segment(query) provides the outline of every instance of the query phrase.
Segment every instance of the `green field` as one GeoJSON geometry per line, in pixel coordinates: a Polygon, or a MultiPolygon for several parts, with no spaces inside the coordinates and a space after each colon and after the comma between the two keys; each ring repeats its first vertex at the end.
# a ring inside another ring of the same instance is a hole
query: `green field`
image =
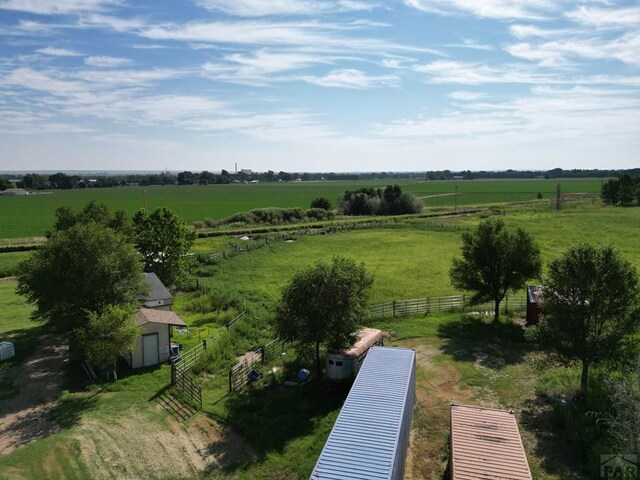
{"type": "Polygon", "coordinates": [[[199,186],[162,186],[75,190],[56,190],[49,194],[20,197],[0,197],[0,238],[20,238],[40,236],[53,226],[55,208],[68,205],[78,210],[92,200],[104,203],[114,210],[122,209],[130,213],[143,207],[145,190],[147,209],[167,206],[189,223],[206,218],[218,219],[256,208],[271,207],[296,207],[307,208],[314,198],[324,196],[334,202],[338,196],[346,190],[367,187],[382,187],[391,183],[400,183],[404,189],[423,199],[426,207],[453,206],[456,201],[459,206],[535,200],[539,192],[546,199],[554,197],[558,182],[563,193],[599,193],[601,180],[541,180],[438,181],[428,182],[406,181],[366,181],[348,182],[344,181],[243,184],[199,186]]]}

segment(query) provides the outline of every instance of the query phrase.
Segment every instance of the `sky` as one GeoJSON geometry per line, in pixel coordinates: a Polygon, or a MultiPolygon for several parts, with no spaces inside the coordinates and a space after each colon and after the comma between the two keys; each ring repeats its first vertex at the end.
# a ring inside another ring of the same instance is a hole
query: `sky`
{"type": "Polygon", "coordinates": [[[303,172],[547,169],[556,168],[630,168],[640,166],[640,1],[591,0],[0,0],[0,170],[233,170],[235,164],[245,169],[303,172]]]}

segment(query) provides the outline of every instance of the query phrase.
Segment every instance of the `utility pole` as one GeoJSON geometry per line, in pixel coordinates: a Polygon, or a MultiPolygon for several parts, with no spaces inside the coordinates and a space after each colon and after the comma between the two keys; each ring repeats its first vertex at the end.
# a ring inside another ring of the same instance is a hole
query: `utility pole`
{"type": "Polygon", "coordinates": [[[146,211],[147,205],[147,193],[146,189],[144,190],[143,191],[143,207],[146,211]]]}
{"type": "Polygon", "coordinates": [[[556,192],[556,209],[558,210],[560,209],[561,201],[561,192],[560,185],[558,182],[556,192]]]}

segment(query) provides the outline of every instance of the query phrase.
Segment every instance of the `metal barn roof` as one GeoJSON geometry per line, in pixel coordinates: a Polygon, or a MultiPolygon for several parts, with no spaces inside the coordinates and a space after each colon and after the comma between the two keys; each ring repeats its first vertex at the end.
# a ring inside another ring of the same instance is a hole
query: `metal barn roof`
{"type": "Polygon", "coordinates": [[[404,435],[408,437],[415,392],[415,351],[403,348],[372,347],[363,364],[311,475],[309,480],[387,480],[397,477],[398,447],[402,450],[402,459],[403,465],[406,445],[402,445],[404,435]]]}
{"type": "Polygon", "coordinates": [[[531,480],[532,478],[514,414],[510,411],[458,405],[451,405],[451,480],[487,480],[492,479],[531,480]]]}

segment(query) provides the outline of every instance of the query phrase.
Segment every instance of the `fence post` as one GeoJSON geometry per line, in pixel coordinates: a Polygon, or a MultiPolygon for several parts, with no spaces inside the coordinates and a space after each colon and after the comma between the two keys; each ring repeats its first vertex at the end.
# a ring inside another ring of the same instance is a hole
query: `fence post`
{"type": "Polygon", "coordinates": [[[396,316],[396,303],[395,299],[392,303],[393,317],[394,319],[396,316]]]}
{"type": "Polygon", "coordinates": [[[230,368],[229,373],[229,392],[232,392],[232,380],[233,368],[230,368]]]}
{"type": "Polygon", "coordinates": [[[172,358],[171,361],[171,384],[172,386],[176,384],[177,370],[176,364],[177,358],[172,358]]]}
{"type": "Polygon", "coordinates": [[[202,346],[205,351],[207,350],[207,341],[208,340],[204,339],[202,341],[202,346]]]}

